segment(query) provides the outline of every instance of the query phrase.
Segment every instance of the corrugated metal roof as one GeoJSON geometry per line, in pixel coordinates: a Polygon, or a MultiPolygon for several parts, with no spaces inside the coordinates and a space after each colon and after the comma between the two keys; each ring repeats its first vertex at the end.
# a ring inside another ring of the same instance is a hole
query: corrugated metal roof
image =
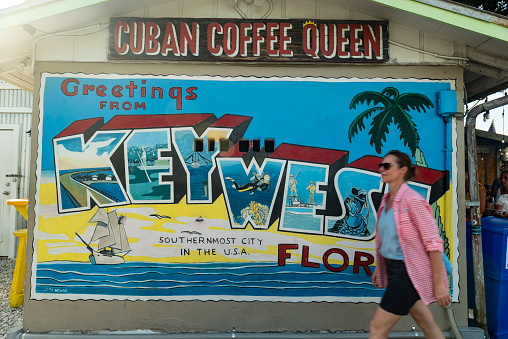
{"type": "Polygon", "coordinates": [[[0,89],[0,108],[31,108],[33,104],[33,94],[25,90],[21,89],[0,89]]]}

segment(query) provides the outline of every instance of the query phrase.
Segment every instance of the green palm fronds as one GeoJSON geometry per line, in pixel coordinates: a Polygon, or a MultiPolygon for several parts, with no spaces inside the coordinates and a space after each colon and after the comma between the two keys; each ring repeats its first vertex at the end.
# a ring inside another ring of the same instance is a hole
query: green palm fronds
{"type": "Polygon", "coordinates": [[[348,133],[350,143],[353,137],[365,128],[364,120],[369,119],[371,115],[374,115],[371,124],[371,128],[368,133],[371,135],[370,144],[375,147],[376,152],[380,155],[383,144],[386,140],[389,125],[393,122],[401,132],[400,136],[405,145],[409,147],[414,157],[419,149],[419,142],[420,138],[416,126],[408,112],[415,110],[421,113],[426,113],[426,110],[434,107],[432,101],[424,95],[417,93],[407,93],[400,95],[398,90],[393,87],[387,87],[380,92],[368,91],[362,92],[356,95],[351,101],[349,108],[354,109],[360,104],[374,105],[374,106],[362,112],[354,119],[349,128],[348,133]]]}

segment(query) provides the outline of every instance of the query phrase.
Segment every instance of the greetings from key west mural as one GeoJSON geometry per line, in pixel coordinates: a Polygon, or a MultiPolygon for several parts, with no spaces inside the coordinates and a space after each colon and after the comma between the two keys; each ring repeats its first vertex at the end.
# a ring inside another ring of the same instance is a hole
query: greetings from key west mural
{"type": "Polygon", "coordinates": [[[408,153],[419,168],[419,176],[409,184],[432,205],[448,256],[453,252],[454,233],[449,165],[453,154],[445,151],[445,122],[437,112],[437,92],[452,89],[452,82],[427,80],[327,78],[285,78],[54,74],[42,75],[38,141],[33,271],[31,299],[295,301],[374,301],[383,293],[371,285],[371,276],[375,268],[374,241],[376,210],[387,187],[381,183],[377,165],[388,150],[398,149],[408,153]]]}

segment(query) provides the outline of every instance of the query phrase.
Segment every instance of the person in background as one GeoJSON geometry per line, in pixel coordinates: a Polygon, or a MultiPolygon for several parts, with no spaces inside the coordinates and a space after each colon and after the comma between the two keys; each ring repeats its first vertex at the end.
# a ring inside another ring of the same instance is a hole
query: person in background
{"type": "Polygon", "coordinates": [[[501,217],[508,218],[508,168],[502,172],[500,177],[502,186],[498,188],[495,192],[492,192],[492,196],[495,198],[496,210],[490,212],[490,214],[497,215],[495,216],[501,217]],[[499,205],[503,205],[501,210],[497,208],[499,205]]]}
{"type": "MultiPolygon", "coordinates": [[[[495,195],[498,190],[502,185],[501,180],[501,175],[500,176],[500,177],[495,179],[492,184],[491,187],[491,197],[494,197],[494,201],[495,199],[495,195]]],[[[503,164],[500,168],[501,173],[502,174],[503,171],[508,170],[508,165],[503,164]]]]}
{"type": "Polygon", "coordinates": [[[492,198],[491,191],[491,186],[486,184],[487,185],[484,185],[486,192],[486,201],[489,202],[491,201],[491,196],[492,198]]]}
{"type": "Polygon", "coordinates": [[[442,339],[444,336],[427,305],[435,301],[441,306],[446,306],[451,302],[447,276],[442,257],[443,245],[430,205],[417,192],[410,188],[406,182],[415,176],[415,168],[407,154],[395,150],[389,152],[378,166],[382,182],[389,185],[390,191],[384,195],[377,213],[376,234],[376,268],[372,276],[372,283],[379,288],[387,288],[370,324],[370,338],[387,338],[394,325],[405,315],[410,314],[423,331],[426,338],[442,339]]]}

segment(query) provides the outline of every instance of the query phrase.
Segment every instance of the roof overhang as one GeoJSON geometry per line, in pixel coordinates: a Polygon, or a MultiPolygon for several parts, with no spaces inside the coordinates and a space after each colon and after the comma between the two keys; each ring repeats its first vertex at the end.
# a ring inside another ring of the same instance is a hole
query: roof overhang
{"type": "MultiPolygon", "coordinates": [[[[508,88],[508,18],[460,4],[445,0],[323,0],[327,3],[351,10],[381,20],[415,29],[466,46],[464,50],[456,51],[456,58],[467,59],[464,74],[468,102],[508,88]]],[[[128,15],[137,11],[142,11],[150,7],[176,0],[29,0],[23,4],[9,9],[0,10],[0,78],[20,87],[33,91],[32,63],[34,46],[39,40],[46,36],[97,25],[107,26],[111,17],[128,15]]]]}

